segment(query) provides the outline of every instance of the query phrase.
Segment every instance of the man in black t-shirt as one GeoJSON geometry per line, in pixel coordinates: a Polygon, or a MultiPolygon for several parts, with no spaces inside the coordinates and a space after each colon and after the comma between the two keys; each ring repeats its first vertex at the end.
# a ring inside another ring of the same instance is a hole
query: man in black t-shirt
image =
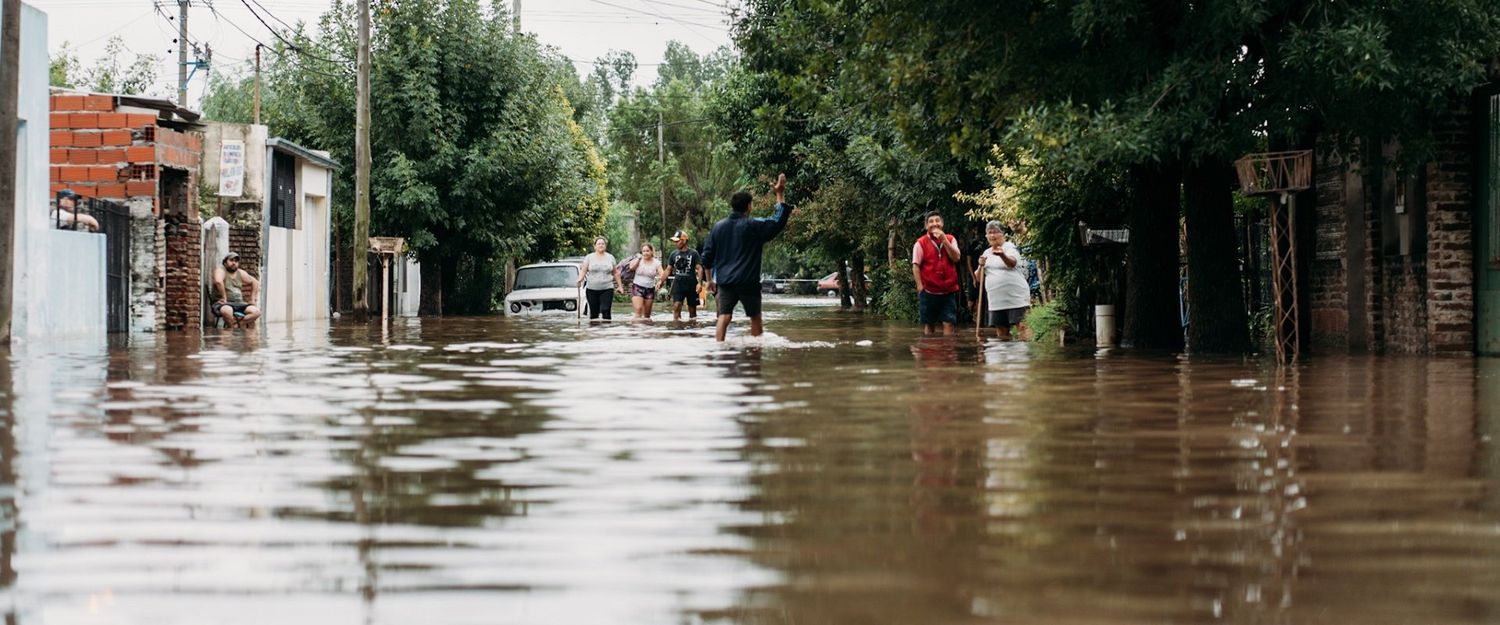
{"type": "Polygon", "coordinates": [[[702,259],[698,251],[688,247],[688,235],[679,229],[670,240],[676,245],[676,250],[669,256],[668,263],[672,276],[671,297],[673,308],[673,321],[680,321],[683,304],[687,304],[690,319],[697,319],[697,306],[701,303],[698,298],[698,283],[703,273],[702,259]]]}

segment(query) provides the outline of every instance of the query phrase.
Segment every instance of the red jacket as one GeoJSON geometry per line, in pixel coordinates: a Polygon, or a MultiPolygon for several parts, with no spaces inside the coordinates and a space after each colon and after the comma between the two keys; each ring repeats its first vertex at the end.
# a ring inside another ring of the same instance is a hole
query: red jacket
{"type": "MultiPolygon", "coordinates": [[[[929,235],[924,234],[917,241],[915,251],[920,251],[920,258],[914,258],[914,264],[917,264],[925,292],[937,295],[941,295],[959,292],[960,286],[957,265],[948,255],[947,251],[938,246],[929,235]]],[[[944,235],[949,243],[956,243],[953,235],[944,235]]]]}

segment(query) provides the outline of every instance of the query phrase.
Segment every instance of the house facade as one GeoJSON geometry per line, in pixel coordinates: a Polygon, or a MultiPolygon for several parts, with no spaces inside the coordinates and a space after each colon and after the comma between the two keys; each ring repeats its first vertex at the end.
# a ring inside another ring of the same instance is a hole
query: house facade
{"type": "MultiPolygon", "coordinates": [[[[266,323],[327,320],[330,312],[333,275],[330,251],[332,243],[332,180],[337,164],[324,152],[308,149],[284,139],[268,137],[267,127],[259,125],[210,122],[205,125],[206,151],[202,173],[207,188],[217,191],[215,210],[224,221],[209,227],[226,227],[228,249],[240,255],[242,268],[257,276],[263,285],[257,301],[266,323]],[[229,172],[237,158],[243,169],[229,172]],[[239,180],[224,184],[230,174],[239,180]]],[[[204,281],[213,265],[205,263],[204,281]]],[[[205,241],[214,240],[215,235],[205,232],[205,241]]],[[[211,312],[204,310],[211,324],[211,312]]]]}
{"type": "Polygon", "coordinates": [[[1383,353],[1500,355],[1500,299],[1496,296],[1500,241],[1495,230],[1498,141],[1494,139],[1500,124],[1500,97],[1493,88],[1477,91],[1474,100],[1455,103],[1435,130],[1435,158],[1415,171],[1401,174],[1392,166],[1368,166],[1372,163],[1398,158],[1400,145],[1389,143],[1364,159],[1349,158],[1328,147],[1318,150],[1315,174],[1315,207],[1311,218],[1312,234],[1301,238],[1311,244],[1311,255],[1305,255],[1310,336],[1315,349],[1383,353]]]}

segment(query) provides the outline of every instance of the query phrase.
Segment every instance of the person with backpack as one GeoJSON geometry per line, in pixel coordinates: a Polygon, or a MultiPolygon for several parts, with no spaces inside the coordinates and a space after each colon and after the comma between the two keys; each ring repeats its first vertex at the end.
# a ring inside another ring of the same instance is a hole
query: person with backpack
{"type": "Polygon", "coordinates": [[[930,212],[925,219],[926,233],[918,239],[914,245],[912,255],[913,275],[918,296],[918,315],[925,335],[933,335],[938,324],[942,325],[944,337],[953,335],[957,317],[957,297],[960,289],[958,263],[961,257],[961,252],[954,236],[944,233],[942,216],[936,212],[930,212]]]}
{"type": "Polygon", "coordinates": [[[614,257],[607,252],[607,240],[603,237],[597,237],[594,243],[594,253],[587,255],[580,265],[578,285],[585,286],[586,299],[590,320],[601,318],[610,321],[614,291],[623,292],[623,282],[614,257]]]}
{"type": "Polygon", "coordinates": [[[708,289],[717,296],[716,342],[724,342],[736,304],[741,304],[751,323],[750,335],[757,337],[762,334],[760,271],[764,245],[784,230],[794,210],[784,202],[786,175],[781,173],[773,187],[776,199],[775,212],[771,218],[749,218],[752,195],[746,191],[735,192],[730,201],[732,214],[714,225],[705,243],[702,259],[703,268],[709,272],[708,289]]]}

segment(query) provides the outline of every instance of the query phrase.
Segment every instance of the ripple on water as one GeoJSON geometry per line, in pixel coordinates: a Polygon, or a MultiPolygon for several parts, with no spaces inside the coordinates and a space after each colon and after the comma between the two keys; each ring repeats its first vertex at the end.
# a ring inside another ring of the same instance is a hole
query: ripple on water
{"type": "Polygon", "coordinates": [[[1082,623],[1235,622],[1484,623],[1500,610],[1499,460],[1490,451],[1500,367],[1489,361],[1321,357],[1288,371],[1254,360],[1219,360],[962,340],[922,340],[911,326],[825,311],[826,299],[810,299],[774,310],[775,335],[749,340],[738,322],[727,346],[714,345],[709,325],[579,324],[566,317],[426,320],[392,327],[389,348],[358,327],[203,342],[168,341],[67,360],[16,360],[13,438],[0,437],[0,489],[0,514],[21,529],[0,554],[13,560],[18,622],[224,623],[453,622],[468,618],[530,623],[1082,623]]]}

